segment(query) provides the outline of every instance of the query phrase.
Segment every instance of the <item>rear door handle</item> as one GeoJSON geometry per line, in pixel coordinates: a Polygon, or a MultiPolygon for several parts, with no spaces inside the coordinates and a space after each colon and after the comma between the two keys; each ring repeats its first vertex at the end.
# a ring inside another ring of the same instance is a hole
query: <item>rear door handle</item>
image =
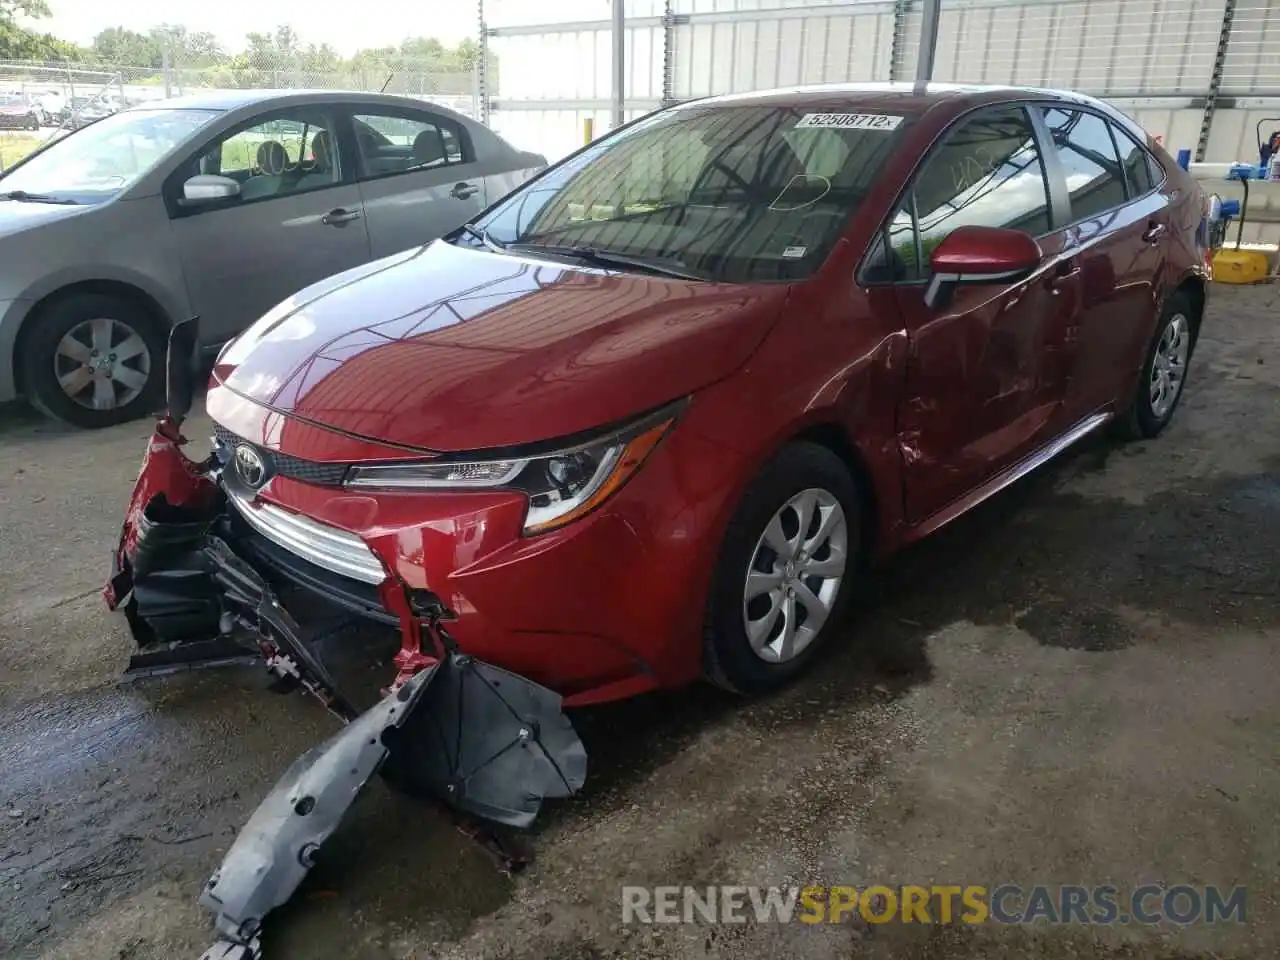
{"type": "Polygon", "coordinates": [[[343,208],[336,208],[321,218],[321,222],[326,225],[339,227],[356,220],[361,217],[361,213],[358,211],[347,210],[343,208]]]}
{"type": "Polygon", "coordinates": [[[479,186],[472,183],[460,182],[455,184],[449,195],[457,199],[469,199],[479,192],[479,186]]]}
{"type": "Polygon", "coordinates": [[[1152,244],[1156,243],[1164,236],[1167,231],[1166,225],[1162,223],[1153,221],[1149,223],[1148,228],[1143,235],[1144,241],[1152,244]]]}

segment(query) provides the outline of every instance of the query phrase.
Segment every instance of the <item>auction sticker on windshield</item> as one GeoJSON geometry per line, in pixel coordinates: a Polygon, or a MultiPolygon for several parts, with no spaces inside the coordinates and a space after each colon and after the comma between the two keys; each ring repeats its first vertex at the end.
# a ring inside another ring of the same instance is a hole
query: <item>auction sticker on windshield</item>
{"type": "Polygon", "coordinates": [[[901,124],[904,118],[900,116],[864,114],[822,113],[811,113],[803,116],[796,124],[796,128],[827,128],[893,131],[901,124]]]}

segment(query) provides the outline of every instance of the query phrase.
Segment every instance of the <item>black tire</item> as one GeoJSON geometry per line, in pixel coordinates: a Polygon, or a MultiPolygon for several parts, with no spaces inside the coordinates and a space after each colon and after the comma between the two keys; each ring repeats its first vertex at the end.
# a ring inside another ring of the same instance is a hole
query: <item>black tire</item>
{"type": "Polygon", "coordinates": [[[856,481],[842,460],[828,449],[810,442],[794,442],[781,449],[763,468],[746,491],[728,527],[713,578],[703,632],[704,675],[711,683],[735,693],[753,696],[764,694],[783,686],[805,670],[834,631],[838,630],[862,566],[862,501],[856,481]],[[749,570],[768,523],[794,496],[813,488],[827,492],[841,505],[846,522],[846,565],[829,615],[809,644],[794,657],[783,662],[769,662],[754,651],[748,639],[744,595],[749,570]]]}
{"type": "Polygon", "coordinates": [[[1127,408],[1117,420],[1117,431],[1122,439],[1135,440],[1154,438],[1169,424],[1185,392],[1187,375],[1198,332],[1200,319],[1187,295],[1177,291],[1166,300],[1147,351],[1134,393],[1127,408]],[[1172,403],[1167,409],[1158,412],[1153,408],[1151,390],[1158,349],[1171,326],[1179,317],[1185,324],[1185,334],[1188,338],[1186,360],[1182,367],[1182,377],[1172,403]]]}
{"type": "Polygon", "coordinates": [[[47,415],[80,428],[98,429],[133,420],[157,410],[163,398],[166,345],[160,326],[152,316],[128,300],[103,294],[76,294],[54,301],[32,317],[22,339],[18,361],[25,375],[26,392],[31,403],[47,415]],[[130,398],[128,389],[121,385],[113,387],[117,400],[127,401],[107,409],[93,409],[70,397],[59,382],[58,370],[72,362],[57,357],[58,347],[64,336],[85,322],[96,319],[113,320],[112,341],[119,346],[129,330],[141,337],[146,349],[145,361],[141,356],[119,361],[133,372],[145,374],[145,381],[137,395],[130,398]]]}

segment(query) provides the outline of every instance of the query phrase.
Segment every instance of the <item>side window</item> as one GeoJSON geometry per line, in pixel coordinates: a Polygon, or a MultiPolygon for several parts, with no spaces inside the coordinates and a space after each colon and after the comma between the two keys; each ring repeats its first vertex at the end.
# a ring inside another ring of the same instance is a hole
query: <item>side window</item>
{"type": "Polygon", "coordinates": [[[1077,222],[1121,205],[1126,201],[1125,179],[1108,125],[1103,119],[1090,113],[1054,107],[1045,110],[1044,114],[1069,192],[1072,222],[1077,222]]]}
{"type": "Polygon", "coordinates": [[[446,119],[426,114],[383,114],[362,113],[352,116],[364,176],[373,177],[447,166],[464,162],[463,133],[456,124],[446,119]]]}
{"type": "MultiPolygon", "coordinates": [[[[1043,164],[1028,115],[1022,107],[1005,107],[984,111],[960,123],[926,162],[907,198],[914,201],[920,241],[912,246],[916,279],[927,276],[929,255],[956,227],[977,225],[1021,230],[1035,237],[1050,231],[1049,198],[1043,164]]],[[[905,225],[900,225],[894,244],[906,247],[905,225]]]]}
{"type": "MultiPolygon", "coordinates": [[[[1165,181],[1167,175],[1164,169],[1158,160],[1150,153],[1146,153],[1147,164],[1152,188],[1157,187],[1165,181]]],[[[1121,142],[1117,135],[1117,143],[1121,142]]]]}
{"type": "Polygon", "coordinates": [[[1153,185],[1149,164],[1149,154],[1131,136],[1117,128],[1113,127],[1117,144],[1120,150],[1121,160],[1129,186],[1131,198],[1141,196],[1152,189],[1153,185]]]}
{"type": "Polygon", "coordinates": [[[322,111],[300,110],[295,113],[281,114],[231,133],[208,148],[197,160],[198,171],[232,178],[241,184],[240,200],[244,202],[271,198],[325,187],[341,182],[343,174],[338,153],[333,142],[331,117],[322,111]]]}
{"type": "Polygon", "coordinates": [[[883,232],[878,235],[870,253],[866,257],[860,276],[860,282],[867,284],[876,284],[917,280],[920,272],[918,266],[917,237],[908,194],[907,202],[898,208],[883,232]]]}

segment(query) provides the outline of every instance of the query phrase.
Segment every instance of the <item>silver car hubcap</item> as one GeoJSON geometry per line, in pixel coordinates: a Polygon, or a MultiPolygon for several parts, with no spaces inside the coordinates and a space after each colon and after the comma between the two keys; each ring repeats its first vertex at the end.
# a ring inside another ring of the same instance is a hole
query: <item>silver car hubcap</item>
{"type": "Polygon", "coordinates": [[[833,609],[848,562],[848,523],[839,501],[825,489],[809,488],[795,495],[774,514],[756,546],[747,572],[742,612],[750,646],[761,659],[773,663],[783,663],[794,658],[813,642],[833,609]]]}
{"type": "Polygon", "coordinates": [[[1189,323],[1183,314],[1175,314],[1164,328],[1154,354],[1149,385],[1150,412],[1158,419],[1162,419],[1171,410],[1181,391],[1185,379],[1190,343],[1189,323]]]}
{"type": "Polygon", "coordinates": [[[80,406],[97,411],[111,410],[129,404],[141,394],[149,378],[152,358],[146,342],[131,326],[113,319],[100,318],[83,321],[67,332],[59,342],[54,359],[54,373],[64,393],[80,406]]]}

